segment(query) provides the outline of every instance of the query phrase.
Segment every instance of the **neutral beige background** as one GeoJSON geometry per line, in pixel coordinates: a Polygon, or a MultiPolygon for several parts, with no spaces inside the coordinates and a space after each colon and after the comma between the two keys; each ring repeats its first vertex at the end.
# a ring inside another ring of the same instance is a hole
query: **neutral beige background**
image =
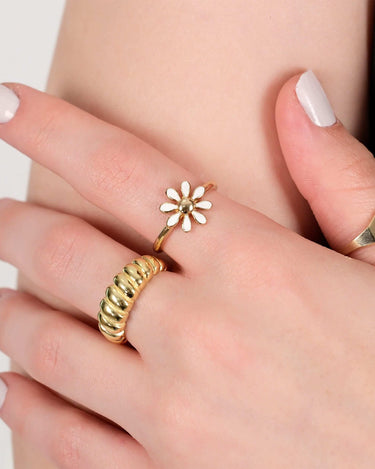
{"type": "MultiPolygon", "coordinates": [[[[64,4],[64,0],[55,0],[51,1],[41,0],[0,0],[1,13],[0,18],[0,82],[13,81],[21,82],[43,90],[46,84],[50,64],[54,48],[64,4]]],[[[27,184],[30,160],[4,143],[0,140],[0,197],[9,197],[24,200],[26,195],[27,184]]],[[[10,445],[10,433],[4,423],[0,420],[0,469],[9,469],[13,468],[10,445]]],[[[0,260],[0,287],[9,287],[14,288],[16,279],[16,269],[0,260]]],[[[8,359],[0,351],[0,372],[8,369],[8,359]]]]}

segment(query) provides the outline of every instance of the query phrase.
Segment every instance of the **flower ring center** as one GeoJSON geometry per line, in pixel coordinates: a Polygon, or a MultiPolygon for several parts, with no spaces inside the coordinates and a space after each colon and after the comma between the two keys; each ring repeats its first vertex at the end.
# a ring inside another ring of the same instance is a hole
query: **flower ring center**
{"type": "Polygon", "coordinates": [[[194,204],[192,200],[188,198],[182,198],[180,202],[179,203],[178,208],[181,213],[188,214],[192,212],[194,208],[194,204]]]}

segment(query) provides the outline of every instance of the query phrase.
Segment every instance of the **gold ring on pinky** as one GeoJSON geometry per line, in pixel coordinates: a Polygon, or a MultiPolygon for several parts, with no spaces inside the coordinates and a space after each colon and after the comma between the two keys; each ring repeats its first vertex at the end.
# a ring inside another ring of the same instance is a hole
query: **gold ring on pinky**
{"type": "Polygon", "coordinates": [[[167,269],[166,265],[162,260],[150,255],[145,255],[125,265],[122,272],[118,273],[114,278],[114,283],[106,289],[105,296],[100,303],[100,310],[98,314],[98,325],[101,332],[109,341],[119,344],[126,342],[126,325],[129,314],[136,300],[140,293],[151,279],[160,272],[167,269]]]}
{"type": "Polygon", "coordinates": [[[349,254],[357,249],[370,245],[375,243],[375,214],[372,219],[365,229],[354,239],[343,248],[340,252],[345,255],[349,254]]]}
{"type": "Polygon", "coordinates": [[[166,202],[160,205],[160,211],[169,214],[166,225],[155,240],[153,247],[155,252],[161,252],[163,243],[180,221],[182,221],[182,230],[185,232],[190,232],[192,227],[191,218],[198,224],[206,224],[207,220],[205,215],[198,210],[207,210],[212,207],[212,203],[207,200],[200,200],[208,191],[217,187],[214,182],[209,182],[202,185],[198,186],[191,192],[191,184],[187,181],[181,182],[181,195],[173,188],[166,189],[166,195],[172,202],[166,202]]]}

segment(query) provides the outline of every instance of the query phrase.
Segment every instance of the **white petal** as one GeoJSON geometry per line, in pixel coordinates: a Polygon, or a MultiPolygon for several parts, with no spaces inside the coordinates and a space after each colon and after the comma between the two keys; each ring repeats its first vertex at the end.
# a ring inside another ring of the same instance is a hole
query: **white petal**
{"type": "Polygon", "coordinates": [[[204,209],[210,209],[212,207],[212,203],[209,201],[205,200],[203,201],[199,201],[195,203],[195,207],[197,208],[204,209]]]}
{"type": "Polygon", "coordinates": [[[190,183],[187,181],[183,181],[181,184],[181,190],[183,197],[189,197],[191,186],[190,188],[190,183]]]}
{"type": "Polygon", "coordinates": [[[172,188],[168,188],[166,191],[166,194],[169,199],[174,200],[178,202],[182,199],[176,190],[172,188]]]}
{"type": "Polygon", "coordinates": [[[203,186],[200,186],[196,187],[193,193],[192,198],[194,200],[201,198],[204,194],[205,192],[205,188],[203,186]]]}
{"type": "Polygon", "coordinates": [[[179,212],[177,212],[173,214],[167,219],[167,226],[171,227],[176,225],[178,223],[181,216],[181,213],[179,212]]]}
{"type": "Polygon", "coordinates": [[[191,230],[191,222],[189,214],[185,214],[184,217],[183,221],[182,226],[183,231],[188,232],[191,230]]]}
{"type": "Polygon", "coordinates": [[[160,207],[160,211],[164,212],[162,213],[167,213],[178,209],[178,205],[171,203],[165,202],[167,203],[163,203],[160,207]]]}
{"type": "Polygon", "coordinates": [[[207,221],[206,217],[202,214],[199,212],[195,210],[194,209],[191,213],[194,218],[197,222],[201,224],[205,224],[207,221]]]}

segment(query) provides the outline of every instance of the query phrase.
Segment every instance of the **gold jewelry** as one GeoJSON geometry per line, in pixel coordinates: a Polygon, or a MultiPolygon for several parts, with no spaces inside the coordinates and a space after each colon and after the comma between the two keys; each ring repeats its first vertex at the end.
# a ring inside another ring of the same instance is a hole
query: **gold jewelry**
{"type": "Polygon", "coordinates": [[[129,314],[134,305],[135,301],[140,293],[151,279],[161,271],[166,270],[166,265],[162,260],[150,255],[145,255],[134,260],[123,268],[123,271],[117,274],[114,278],[114,283],[106,289],[105,296],[100,303],[100,310],[98,314],[98,323],[99,329],[102,333],[109,341],[120,344],[127,341],[125,332],[126,324],[129,314]]]}
{"type": "Polygon", "coordinates": [[[349,254],[355,250],[362,247],[373,244],[375,243],[375,215],[366,228],[353,240],[344,247],[340,252],[345,255],[349,254]]]}
{"type": "Polygon", "coordinates": [[[209,182],[195,188],[190,196],[191,186],[188,181],[181,182],[181,196],[174,188],[167,188],[166,193],[167,197],[176,203],[167,202],[160,205],[160,211],[164,213],[172,213],[167,220],[166,225],[155,240],[153,247],[155,252],[160,252],[162,244],[169,235],[182,219],[182,230],[188,233],[191,229],[191,223],[190,214],[196,222],[200,224],[206,224],[207,220],[205,216],[196,209],[209,210],[212,206],[212,202],[205,200],[199,200],[211,189],[216,189],[217,185],[213,182],[209,182]]]}

